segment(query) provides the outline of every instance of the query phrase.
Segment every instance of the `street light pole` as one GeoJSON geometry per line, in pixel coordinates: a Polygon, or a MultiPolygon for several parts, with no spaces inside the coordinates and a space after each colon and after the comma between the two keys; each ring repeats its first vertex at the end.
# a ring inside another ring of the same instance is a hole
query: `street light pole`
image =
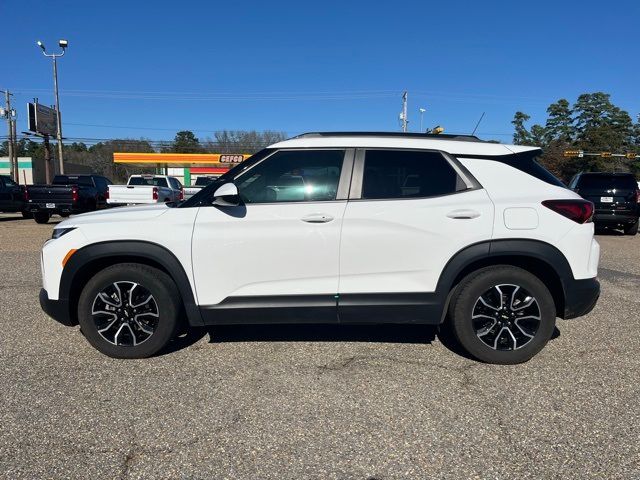
{"type": "Polygon", "coordinates": [[[426,109],[424,108],[419,108],[420,116],[420,133],[423,133],[423,115],[426,111],[426,109]]]}
{"type": "Polygon", "coordinates": [[[37,45],[42,49],[44,56],[48,57],[53,59],[54,92],[55,96],[56,117],[57,123],[57,131],[56,136],[58,153],[59,169],[59,174],[64,174],[63,154],[62,135],[61,119],[58,88],[57,67],[57,58],[64,56],[69,43],[65,40],[60,40],[58,45],[62,48],[62,52],[58,54],[47,54],[44,44],[38,40],[37,45]]]}

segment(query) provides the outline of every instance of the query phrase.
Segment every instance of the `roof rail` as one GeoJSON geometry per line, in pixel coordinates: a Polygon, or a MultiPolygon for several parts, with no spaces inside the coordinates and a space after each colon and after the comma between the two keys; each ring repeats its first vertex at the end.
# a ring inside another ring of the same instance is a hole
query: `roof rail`
{"type": "Polygon", "coordinates": [[[332,137],[338,137],[353,136],[360,137],[364,136],[371,137],[399,137],[412,138],[435,139],[476,142],[485,142],[474,135],[454,134],[437,134],[423,133],[401,132],[385,132],[363,131],[340,131],[338,132],[309,132],[298,135],[292,138],[332,137]]]}

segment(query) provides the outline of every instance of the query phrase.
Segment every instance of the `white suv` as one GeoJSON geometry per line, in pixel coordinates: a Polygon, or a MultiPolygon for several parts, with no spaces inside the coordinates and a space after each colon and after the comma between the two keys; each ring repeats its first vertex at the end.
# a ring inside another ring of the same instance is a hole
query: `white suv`
{"type": "Polygon", "coordinates": [[[537,163],[538,148],[490,143],[467,136],[379,133],[309,133],[278,143],[252,156],[179,206],[161,205],[115,209],[75,216],[59,224],[43,248],[41,306],[49,315],[67,325],[79,324],[88,341],[100,351],[112,357],[137,358],[153,355],[169,342],[184,317],[191,326],[264,323],[402,323],[445,324],[469,353],[482,361],[506,364],[524,362],[541,350],[553,334],[556,317],[573,318],[588,313],[597,301],[599,246],[593,237],[592,204],[571,191],[537,163]]]}

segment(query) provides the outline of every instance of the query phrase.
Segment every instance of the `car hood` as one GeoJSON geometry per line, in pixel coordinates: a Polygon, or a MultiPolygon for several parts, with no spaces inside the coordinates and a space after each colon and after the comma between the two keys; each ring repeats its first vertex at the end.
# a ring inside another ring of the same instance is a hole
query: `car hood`
{"type": "Polygon", "coordinates": [[[166,204],[162,203],[161,204],[145,205],[126,207],[118,207],[76,215],[58,224],[58,228],[69,228],[89,224],[111,222],[146,220],[160,216],[170,209],[166,204]]]}

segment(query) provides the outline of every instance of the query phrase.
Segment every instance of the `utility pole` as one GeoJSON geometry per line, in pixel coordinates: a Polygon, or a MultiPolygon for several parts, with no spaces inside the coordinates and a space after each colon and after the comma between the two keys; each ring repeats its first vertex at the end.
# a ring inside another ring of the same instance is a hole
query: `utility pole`
{"type": "Polygon", "coordinates": [[[12,116],[10,98],[12,94],[7,90],[5,90],[5,96],[6,110],[3,115],[6,117],[8,130],[8,141],[7,139],[9,161],[10,165],[10,177],[14,180],[14,159],[13,155],[14,145],[13,139],[12,116]]]}
{"type": "Polygon", "coordinates": [[[45,168],[46,184],[51,184],[51,165],[50,167],[51,159],[51,153],[49,139],[49,135],[44,135],[43,138],[44,152],[45,168]]]}
{"type": "Polygon", "coordinates": [[[402,131],[407,133],[408,129],[407,107],[408,97],[408,92],[404,90],[402,97],[402,111],[401,115],[402,125],[402,131]]]}
{"type": "Polygon", "coordinates": [[[18,154],[17,141],[16,124],[16,120],[15,116],[11,120],[12,137],[13,145],[12,153],[13,155],[12,161],[10,163],[13,168],[12,168],[14,176],[13,179],[16,183],[20,183],[19,172],[18,154]]]}
{"type": "Polygon", "coordinates": [[[65,40],[59,40],[59,45],[62,50],[62,53],[56,54],[47,54],[44,44],[38,40],[37,45],[41,48],[44,55],[45,56],[53,59],[54,92],[55,96],[56,108],[57,131],[56,136],[58,153],[59,169],[59,174],[64,174],[63,154],[62,135],[61,119],[58,90],[57,67],[57,58],[64,56],[69,43],[65,40]]]}

